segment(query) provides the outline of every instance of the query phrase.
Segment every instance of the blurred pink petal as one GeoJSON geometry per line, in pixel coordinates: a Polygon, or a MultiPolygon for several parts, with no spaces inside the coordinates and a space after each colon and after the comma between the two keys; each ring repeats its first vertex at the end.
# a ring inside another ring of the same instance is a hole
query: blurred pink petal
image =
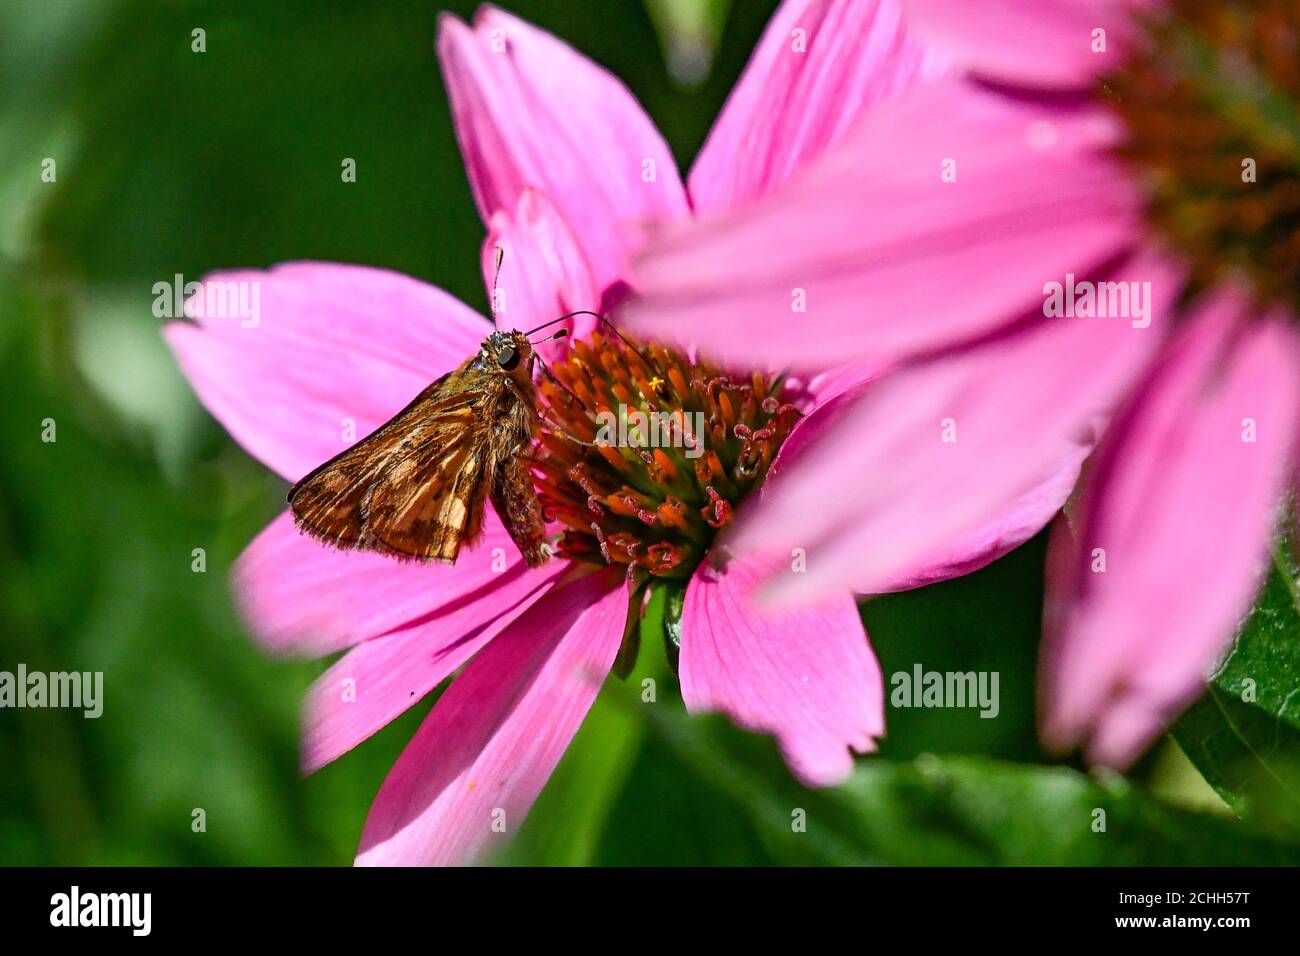
{"type": "Polygon", "coordinates": [[[628,607],[626,584],[612,587],[608,574],[598,572],[556,589],[518,619],[472,660],[436,704],[381,786],[364,828],[357,859],[358,865],[440,865],[468,863],[480,859],[513,836],[580,725],[610,669],[621,640],[628,607]]]}
{"type": "Polygon", "coordinates": [[[852,123],[877,101],[902,91],[919,79],[937,76],[942,68],[938,58],[903,33],[897,0],[785,0],[770,22],[691,169],[688,187],[693,210],[700,215],[722,212],[767,193],[843,136],[852,123]]]}
{"type": "Polygon", "coordinates": [[[975,538],[1027,500],[1046,522],[1051,502],[1036,498],[1043,488],[1065,491],[1058,474],[1082,460],[1093,437],[1097,416],[1107,414],[1161,344],[1166,314],[1181,285],[1179,273],[1156,257],[1129,260],[1106,278],[1151,282],[1150,327],[1135,329],[1128,318],[1028,317],[1014,330],[984,344],[910,366],[868,387],[844,424],[766,485],[760,507],[744,513],[736,547],[764,551],[802,547],[807,551],[807,573],[783,576],[772,588],[771,597],[813,599],[847,586],[870,592],[897,587],[898,577],[975,538]]]}
{"type": "Polygon", "coordinates": [[[1062,88],[1086,86],[1100,75],[1116,69],[1136,32],[1131,10],[1158,6],[1164,0],[901,0],[908,27],[973,71],[1001,80],[1033,86],[1062,88]]]}
{"type": "MultiPolygon", "coordinates": [[[[1045,527],[1068,497],[1077,481],[1082,464],[1095,444],[1083,434],[1079,442],[1066,443],[1058,460],[1050,465],[1045,478],[965,532],[951,536],[911,566],[901,566],[877,579],[849,585],[857,593],[883,593],[906,590],[971,573],[1018,547],[1045,527]]],[[[821,441],[834,440],[832,429],[844,424],[844,414],[855,408],[870,377],[856,379],[847,372],[839,376],[820,377],[814,381],[832,395],[800,420],[780,450],[769,474],[769,481],[793,466],[821,441]]],[[[841,437],[852,434],[850,421],[841,437]]],[[[756,520],[764,520],[760,511],[756,520]]]]}
{"type": "Polygon", "coordinates": [[[456,128],[476,202],[486,224],[497,210],[515,210],[522,189],[532,185],[545,192],[568,221],[583,247],[597,285],[602,288],[626,274],[627,242],[621,223],[686,214],[686,196],[670,150],[632,95],[618,79],[551,35],[493,7],[482,7],[472,29],[448,14],[441,17],[438,48],[456,128]]]}
{"type": "Polygon", "coordinates": [[[866,580],[852,587],[859,593],[885,593],[910,589],[969,574],[1004,556],[1036,535],[1051,522],[1072,493],[1084,462],[1094,447],[1093,437],[1082,435],[1078,441],[1065,443],[1057,461],[1049,467],[1045,477],[1031,484],[1028,490],[999,507],[974,526],[953,535],[910,566],[901,566],[888,575],[866,580]]]}
{"type": "Polygon", "coordinates": [[[1103,442],[1080,505],[1077,543],[1062,522],[1052,542],[1043,665],[1044,739],[1059,750],[1087,744],[1090,761],[1121,768],[1131,763],[1159,729],[1200,691],[1210,665],[1228,646],[1259,585],[1275,510],[1287,480],[1300,420],[1300,345],[1291,326],[1279,316],[1252,321],[1244,298],[1221,291],[1188,320],[1145,385],[1134,394],[1103,442]],[[1255,441],[1243,440],[1252,428],[1255,441]]]}
{"type": "Polygon", "coordinates": [[[726,711],[741,727],[775,735],[792,772],[809,785],[830,785],[845,779],[852,770],[851,750],[861,753],[875,750],[875,739],[884,733],[882,677],[853,599],[845,592],[815,607],[796,610],[761,610],[750,598],[759,581],[779,570],[774,564],[749,560],[731,560],[721,572],[701,564],[688,585],[683,609],[679,672],[684,702],[692,711],[726,711]]]}
{"type": "Polygon", "coordinates": [[[925,83],[872,109],[848,138],[779,191],[730,215],[663,227],[636,264],[632,284],[639,294],[623,308],[625,321],[647,336],[695,343],[707,353],[735,362],[813,368],[867,359],[880,362],[987,333],[1042,302],[1044,281],[1086,272],[1128,248],[1138,224],[1139,195],[1103,153],[1115,133],[1114,122],[1097,110],[1062,111],[1000,97],[967,83],[925,83]],[[955,175],[955,181],[944,181],[946,163],[955,175]]]}
{"type": "MultiPolygon", "coordinates": [[[[303,772],[312,772],[356,746],[420,700],[552,589],[567,566],[559,561],[534,569],[519,561],[489,582],[351,649],[314,682],[304,707],[303,772]]],[[[481,551],[459,558],[456,568],[481,551]]]]}
{"type": "MultiPolygon", "coordinates": [[[[529,187],[522,191],[512,216],[501,210],[490,217],[489,232],[482,249],[482,266],[486,288],[491,289],[496,268],[496,248],[504,250],[497,286],[496,322],[499,328],[528,331],[570,312],[583,309],[599,311],[602,296],[594,284],[586,259],[567,222],[544,195],[529,187]]],[[[578,316],[563,323],[575,337],[586,339],[598,321],[590,316],[578,316]]],[[[552,361],[567,348],[567,343],[561,341],[538,345],[544,360],[552,361]]],[[[563,326],[557,324],[545,332],[547,337],[563,326]]]]}
{"type": "Polygon", "coordinates": [[[170,322],[163,331],[184,372],[208,410],[246,450],[288,480],[296,480],[384,423],[427,385],[474,353],[490,328],[483,318],[442,291],[410,278],[381,269],[325,263],[292,263],[261,271],[215,273],[204,279],[204,291],[192,298],[198,323],[170,322]],[[206,315],[206,291],[224,283],[249,283],[243,288],[256,291],[259,308],[256,325],[244,328],[238,315],[206,315]]]}
{"type": "MultiPolygon", "coordinates": [[[[887,366],[862,362],[835,367],[812,375],[805,386],[813,404],[813,410],[795,426],[787,443],[793,441],[803,428],[813,427],[818,431],[826,420],[820,417],[820,410],[824,405],[838,404],[845,392],[854,392],[867,382],[884,374],[889,370],[887,366]]],[[[787,380],[798,381],[796,377],[792,376],[787,380]]]]}
{"type": "Polygon", "coordinates": [[[273,653],[323,656],[399,629],[417,619],[482,599],[523,561],[493,510],[489,509],[484,514],[484,536],[476,548],[464,551],[454,566],[401,562],[371,552],[343,551],[327,547],[297,530],[288,511],[280,515],[247,547],[233,568],[233,585],[243,613],[254,636],[273,653]]]}

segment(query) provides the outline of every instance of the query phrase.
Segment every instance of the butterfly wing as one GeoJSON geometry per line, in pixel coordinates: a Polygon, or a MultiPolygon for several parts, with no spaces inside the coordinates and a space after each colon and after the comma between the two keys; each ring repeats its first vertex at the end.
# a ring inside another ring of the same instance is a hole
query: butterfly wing
{"type": "Polygon", "coordinates": [[[311,535],[340,548],[372,551],[412,559],[454,561],[463,542],[472,541],[479,531],[492,468],[491,432],[483,423],[490,418],[496,390],[490,380],[468,374],[464,366],[430,385],[394,418],[349,449],[316,469],[290,489],[288,501],[298,527],[311,535]]]}

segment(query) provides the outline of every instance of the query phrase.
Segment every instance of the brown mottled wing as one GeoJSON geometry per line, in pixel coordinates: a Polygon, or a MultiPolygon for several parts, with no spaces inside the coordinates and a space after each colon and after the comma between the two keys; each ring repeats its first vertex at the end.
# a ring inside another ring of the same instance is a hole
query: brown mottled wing
{"type": "Polygon", "coordinates": [[[500,388],[486,376],[473,375],[464,366],[430,385],[389,422],[297,483],[289,493],[289,504],[299,528],[323,541],[344,549],[369,550],[400,557],[454,562],[461,544],[472,540],[479,532],[492,469],[490,420],[500,388]]]}

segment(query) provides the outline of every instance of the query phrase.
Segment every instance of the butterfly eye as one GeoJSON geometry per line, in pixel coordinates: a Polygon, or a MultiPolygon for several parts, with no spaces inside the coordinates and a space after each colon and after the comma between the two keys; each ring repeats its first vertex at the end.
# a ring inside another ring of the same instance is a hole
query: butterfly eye
{"type": "Polygon", "coordinates": [[[498,350],[496,354],[497,362],[500,368],[505,371],[511,371],[518,365],[520,356],[518,350],[512,346],[505,346],[498,350]]]}

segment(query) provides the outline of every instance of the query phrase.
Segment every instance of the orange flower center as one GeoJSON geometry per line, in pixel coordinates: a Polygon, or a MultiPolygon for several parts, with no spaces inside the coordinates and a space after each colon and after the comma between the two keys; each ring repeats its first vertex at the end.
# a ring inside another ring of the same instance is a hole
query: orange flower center
{"type": "Polygon", "coordinates": [[[708,363],[656,344],[644,346],[598,331],[588,342],[576,340],[568,354],[539,385],[550,424],[544,426],[532,462],[547,518],[560,523],[564,531],[556,552],[561,557],[602,566],[623,565],[658,578],[685,580],[706,554],[719,530],[731,521],[740,502],[762,482],[776,454],[801,413],[782,398],[784,381],[757,372],[741,380],[708,363]]]}
{"type": "Polygon", "coordinates": [[[1127,137],[1119,152],[1136,170],[1147,192],[1149,222],[1191,262],[1193,282],[1202,288],[1235,271],[1248,276],[1260,301],[1300,305],[1300,20],[1295,0],[1173,0],[1164,12],[1146,21],[1146,41],[1121,71],[1103,80],[1103,92],[1127,125],[1127,137]]]}

